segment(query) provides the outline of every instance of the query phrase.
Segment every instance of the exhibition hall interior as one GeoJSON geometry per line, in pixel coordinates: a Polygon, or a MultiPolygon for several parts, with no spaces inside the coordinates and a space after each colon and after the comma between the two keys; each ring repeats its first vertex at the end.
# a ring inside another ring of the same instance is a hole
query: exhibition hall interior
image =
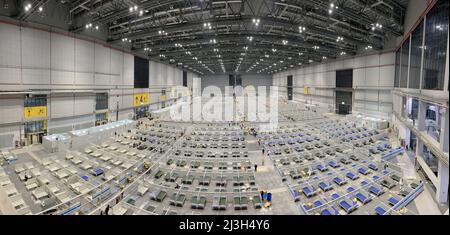
{"type": "Polygon", "coordinates": [[[449,215],[449,0],[81,0],[0,0],[0,215],[341,215],[449,215]]]}

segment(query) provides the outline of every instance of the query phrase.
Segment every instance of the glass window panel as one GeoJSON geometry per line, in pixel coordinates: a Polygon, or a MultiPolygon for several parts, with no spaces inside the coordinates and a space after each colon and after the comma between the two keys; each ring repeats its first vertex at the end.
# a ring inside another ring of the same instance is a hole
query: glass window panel
{"type": "Polygon", "coordinates": [[[423,159],[436,176],[437,178],[438,174],[438,165],[439,161],[437,157],[434,154],[434,153],[429,150],[425,144],[423,148],[423,154],[422,152],[423,159]]]}
{"type": "Polygon", "coordinates": [[[438,106],[430,103],[426,103],[425,108],[425,123],[426,133],[431,137],[438,142],[440,142],[441,130],[441,114],[445,112],[443,107],[438,106]]]}
{"type": "Polygon", "coordinates": [[[395,71],[394,86],[395,87],[399,87],[400,73],[400,62],[401,54],[401,50],[398,50],[396,53],[395,71]]]}
{"type": "Polygon", "coordinates": [[[449,0],[439,0],[433,8],[426,16],[425,29],[424,68],[423,84],[422,89],[439,90],[443,90],[446,61],[446,55],[448,35],[449,13],[449,0]]]}
{"type": "Polygon", "coordinates": [[[403,88],[407,88],[408,76],[408,72],[409,54],[410,38],[408,38],[404,43],[402,46],[401,55],[402,53],[401,59],[401,63],[400,70],[401,68],[400,77],[400,85],[399,87],[403,88]]]}
{"type": "Polygon", "coordinates": [[[413,33],[411,37],[411,48],[410,63],[409,84],[409,88],[415,89],[419,89],[420,87],[420,71],[422,55],[423,41],[423,25],[424,27],[423,20],[418,26],[413,33]]]}

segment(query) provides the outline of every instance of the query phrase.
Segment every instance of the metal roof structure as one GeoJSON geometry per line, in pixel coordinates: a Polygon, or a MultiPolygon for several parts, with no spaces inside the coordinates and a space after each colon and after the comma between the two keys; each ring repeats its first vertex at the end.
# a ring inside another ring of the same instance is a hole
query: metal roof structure
{"type": "Polygon", "coordinates": [[[35,0],[33,1],[19,1],[18,10],[14,17],[20,20],[28,20],[32,14],[37,13],[48,4],[63,4],[67,6],[68,30],[80,34],[92,27],[101,28],[108,43],[129,49],[153,59],[183,67],[201,74],[243,72],[251,72],[268,74],[324,60],[353,55],[365,50],[381,50],[389,39],[403,35],[403,23],[408,0],[228,0],[70,0],[35,0]],[[31,3],[30,10],[22,9],[31,3]]]}

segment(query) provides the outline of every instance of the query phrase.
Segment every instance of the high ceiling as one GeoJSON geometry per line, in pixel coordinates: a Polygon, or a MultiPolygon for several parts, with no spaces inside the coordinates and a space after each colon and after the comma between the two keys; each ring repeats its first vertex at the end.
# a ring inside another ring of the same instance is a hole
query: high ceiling
{"type": "MultiPolygon", "coordinates": [[[[78,33],[83,33],[96,27],[104,31],[107,41],[118,46],[128,48],[140,54],[144,54],[153,59],[177,65],[207,75],[214,73],[251,72],[268,74],[312,63],[344,56],[350,56],[365,50],[381,50],[389,39],[403,35],[403,22],[408,0],[231,0],[227,1],[209,0],[69,0],[59,1],[53,0],[58,4],[68,5],[69,30],[78,33]]],[[[39,11],[40,6],[45,7],[51,0],[25,1],[23,7],[32,2],[32,9],[26,11],[22,9],[16,18],[24,20],[39,11]]]]}

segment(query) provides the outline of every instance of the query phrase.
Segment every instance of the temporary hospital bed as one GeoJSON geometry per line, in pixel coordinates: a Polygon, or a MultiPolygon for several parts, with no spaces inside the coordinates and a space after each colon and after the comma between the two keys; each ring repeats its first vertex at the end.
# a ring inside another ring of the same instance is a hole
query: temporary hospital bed
{"type": "Polygon", "coordinates": [[[303,187],[302,191],[303,193],[306,197],[310,197],[315,196],[317,192],[315,188],[312,186],[305,186],[307,187],[303,187]]]}
{"type": "Polygon", "coordinates": [[[173,193],[173,194],[170,200],[169,199],[169,204],[173,206],[182,207],[184,204],[186,200],[186,195],[184,194],[177,193],[173,193]]]}
{"type": "Polygon", "coordinates": [[[344,199],[339,202],[339,206],[348,214],[349,214],[357,209],[357,203],[353,201],[350,201],[346,199],[344,199]]]}
{"type": "Polygon", "coordinates": [[[143,184],[139,184],[137,190],[138,195],[140,196],[144,196],[145,194],[149,189],[148,187],[143,184]]]}
{"type": "Polygon", "coordinates": [[[99,159],[106,162],[107,161],[111,160],[113,158],[109,155],[104,155],[99,158],[99,159]]]}
{"type": "Polygon", "coordinates": [[[35,168],[34,164],[32,163],[34,162],[26,162],[25,164],[24,162],[24,166],[27,170],[31,170],[35,168]]]}
{"type": "Polygon", "coordinates": [[[5,186],[4,185],[3,189],[7,196],[9,197],[14,196],[18,194],[18,191],[14,184],[10,184],[5,186]]]}
{"type": "Polygon", "coordinates": [[[168,194],[164,191],[160,190],[157,190],[150,193],[150,199],[158,202],[162,202],[165,198],[167,195],[168,194]]]}
{"type": "Polygon", "coordinates": [[[341,186],[346,184],[347,182],[346,180],[342,178],[337,176],[338,177],[334,177],[333,179],[333,183],[334,181],[337,185],[341,186]]]}
{"type": "Polygon", "coordinates": [[[212,206],[213,210],[226,210],[227,206],[227,198],[224,196],[218,196],[214,197],[212,206]]]}
{"type": "Polygon", "coordinates": [[[244,196],[236,196],[233,198],[234,204],[234,209],[237,210],[246,210],[248,207],[248,197],[244,196]]]}
{"type": "Polygon", "coordinates": [[[68,192],[62,192],[57,194],[56,193],[56,197],[61,203],[65,203],[70,201],[71,199],[71,198],[68,192]]]}
{"type": "Polygon", "coordinates": [[[27,206],[21,195],[17,195],[9,198],[12,205],[16,210],[19,210],[25,207],[27,207],[27,206]]]}
{"type": "Polygon", "coordinates": [[[36,189],[32,192],[32,194],[35,199],[35,200],[39,200],[45,197],[48,197],[49,194],[47,192],[45,187],[40,187],[36,189]]]}
{"type": "Polygon", "coordinates": [[[17,174],[22,172],[26,170],[26,167],[22,164],[16,164],[14,168],[15,169],[15,173],[17,173],[17,174]]]}
{"type": "Polygon", "coordinates": [[[321,190],[325,192],[330,190],[334,188],[333,187],[330,183],[324,182],[320,182],[318,185],[318,186],[321,190]]]}
{"type": "Polygon", "coordinates": [[[364,204],[366,204],[372,201],[372,199],[370,195],[366,193],[359,192],[355,194],[355,198],[359,201],[364,204]]]}
{"type": "Polygon", "coordinates": [[[59,170],[60,169],[62,168],[58,165],[60,164],[54,163],[51,164],[46,167],[50,172],[54,172],[59,170]]]}
{"type": "Polygon", "coordinates": [[[375,196],[379,196],[383,194],[384,192],[383,190],[376,186],[370,186],[372,187],[368,187],[370,188],[368,189],[370,193],[374,194],[375,196]]]}
{"type": "Polygon", "coordinates": [[[202,196],[193,196],[191,200],[191,208],[194,209],[201,209],[201,210],[205,209],[206,204],[207,200],[206,197],[202,196]]]}
{"type": "Polygon", "coordinates": [[[64,179],[70,176],[71,174],[68,170],[64,169],[62,169],[56,172],[55,171],[55,175],[59,178],[57,179],[64,179]]]}
{"type": "Polygon", "coordinates": [[[119,204],[119,205],[114,206],[112,209],[112,214],[115,215],[125,215],[128,211],[128,209],[124,207],[119,204]]]}
{"type": "Polygon", "coordinates": [[[92,165],[90,164],[86,161],[82,163],[81,162],[80,167],[84,170],[88,170],[92,168],[92,165]]]}
{"type": "Polygon", "coordinates": [[[39,185],[38,181],[36,179],[32,179],[25,182],[25,188],[29,191],[30,191],[38,187],[39,185]]]}
{"type": "Polygon", "coordinates": [[[0,176],[0,184],[1,186],[5,186],[11,184],[11,181],[7,175],[3,176],[0,176]]]}
{"type": "Polygon", "coordinates": [[[379,205],[375,207],[374,210],[376,215],[384,215],[388,214],[387,211],[388,210],[383,207],[385,206],[379,205]]]}
{"type": "Polygon", "coordinates": [[[352,172],[347,172],[346,175],[346,177],[354,181],[355,180],[356,180],[360,177],[358,175],[352,172]]]}

